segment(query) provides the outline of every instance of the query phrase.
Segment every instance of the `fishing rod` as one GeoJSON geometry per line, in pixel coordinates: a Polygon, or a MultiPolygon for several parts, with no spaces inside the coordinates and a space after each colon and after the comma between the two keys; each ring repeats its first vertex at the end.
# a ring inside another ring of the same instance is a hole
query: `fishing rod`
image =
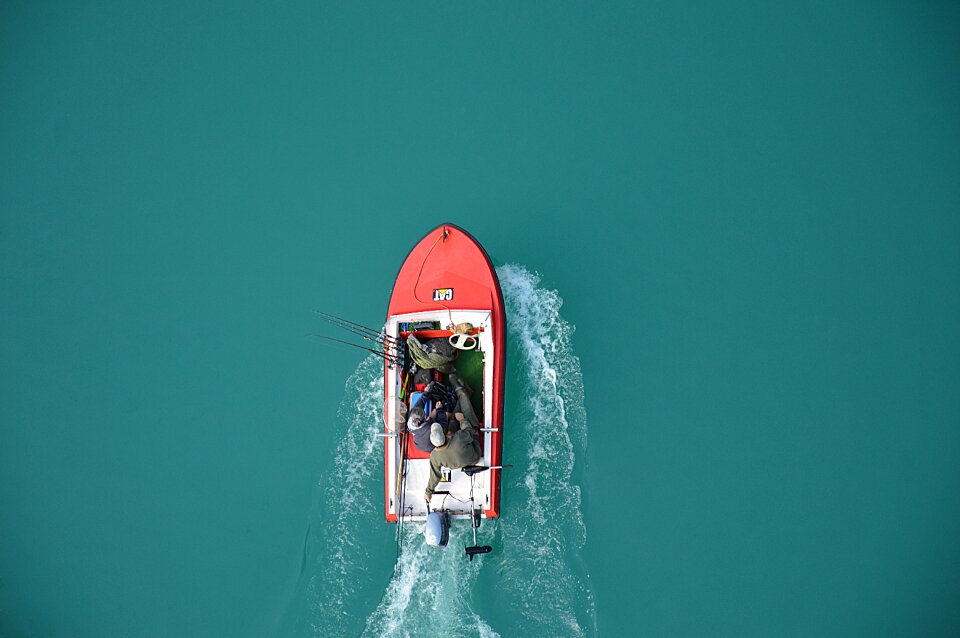
{"type": "Polygon", "coordinates": [[[362,345],[318,334],[308,334],[307,337],[315,337],[332,341],[357,348],[373,353],[385,359],[389,363],[396,365],[397,363],[397,357],[380,350],[366,347],[362,345]]]}
{"type": "Polygon", "coordinates": [[[342,329],[344,329],[364,339],[387,347],[396,348],[397,344],[385,335],[380,335],[375,338],[366,333],[349,326],[332,323],[331,324],[342,329]]]}
{"type": "Polygon", "coordinates": [[[317,312],[321,319],[337,327],[353,333],[367,340],[386,345],[397,346],[397,339],[378,331],[331,316],[325,316],[321,313],[317,312]]]}
{"type": "MultiPolygon", "coordinates": [[[[406,457],[409,438],[404,432],[400,448],[400,457],[399,474],[397,483],[398,499],[397,497],[398,505],[397,509],[398,517],[397,539],[398,545],[397,554],[399,559],[402,552],[403,536],[403,530],[405,514],[406,478],[406,457]]],[[[402,564],[398,562],[398,564],[402,568],[402,564]]]]}
{"type": "Polygon", "coordinates": [[[397,338],[384,334],[380,331],[346,319],[320,311],[315,311],[318,316],[329,323],[350,330],[359,330],[371,335],[375,335],[379,339],[396,342],[397,338]]]}

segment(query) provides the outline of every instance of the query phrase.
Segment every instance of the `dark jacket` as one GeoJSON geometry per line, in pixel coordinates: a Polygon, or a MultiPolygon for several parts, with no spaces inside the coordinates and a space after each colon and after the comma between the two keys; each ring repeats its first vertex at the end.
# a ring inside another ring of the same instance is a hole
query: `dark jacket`
{"type": "Polygon", "coordinates": [[[431,429],[431,425],[435,422],[443,426],[445,433],[447,430],[447,415],[445,411],[434,409],[421,424],[421,426],[415,429],[410,428],[409,431],[413,434],[414,446],[425,452],[432,452],[435,446],[430,442],[431,429]]]}

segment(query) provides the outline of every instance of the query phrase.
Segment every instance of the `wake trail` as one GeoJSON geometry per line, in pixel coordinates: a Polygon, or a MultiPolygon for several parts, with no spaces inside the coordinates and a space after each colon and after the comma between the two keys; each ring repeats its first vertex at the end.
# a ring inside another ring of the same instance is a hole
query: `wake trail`
{"type": "Polygon", "coordinates": [[[285,635],[356,635],[355,600],[372,586],[370,551],[366,545],[371,520],[375,518],[380,501],[373,499],[383,493],[379,473],[382,463],[382,441],[374,435],[382,421],[383,391],[383,361],[374,355],[363,360],[345,383],[345,396],[338,409],[338,423],[346,424],[337,446],[332,469],[319,483],[320,488],[307,529],[300,591],[308,606],[303,615],[289,617],[285,635]]]}
{"type": "Polygon", "coordinates": [[[507,425],[519,426],[520,436],[506,441],[515,470],[504,473],[505,489],[522,496],[518,507],[505,514],[501,523],[505,559],[502,574],[504,598],[516,614],[517,630],[532,635],[577,636],[596,635],[596,619],[590,577],[579,554],[587,537],[582,514],[580,487],[571,481],[577,450],[585,451],[587,440],[586,414],[580,361],[573,353],[571,337],[575,328],[560,316],[562,300],[556,291],[540,288],[540,277],[517,265],[507,264],[498,269],[508,316],[510,340],[519,347],[513,353],[522,378],[519,414],[512,415],[507,425]]]}
{"type": "Polygon", "coordinates": [[[394,574],[378,607],[367,619],[364,637],[409,638],[416,636],[446,636],[490,638],[500,636],[488,623],[473,610],[471,596],[483,561],[470,562],[459,548],[470,543],[470,529],[455,525],[451,526],[448,546],[443,549],[427,546],[423,539],[423,523],[407,523],[404,528],[403,548],[394,570],[394,574]]]}

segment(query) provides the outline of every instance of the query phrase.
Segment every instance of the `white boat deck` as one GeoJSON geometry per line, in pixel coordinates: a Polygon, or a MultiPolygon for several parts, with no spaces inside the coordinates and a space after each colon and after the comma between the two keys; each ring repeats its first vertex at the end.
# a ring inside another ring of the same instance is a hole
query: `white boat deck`
{"type": "MultiPolygon", "coordinates": [[[[387,512],[405,520],[424,520],[428,514],[424,494],[430,471],[429,459],[407,459],[403,493],[397,487],[401,437],[395,436],[396,411],[399,392],[398,369],[390,368],[385,379],[387,391],[385,416],[388,436],[384,439],[387,447],[386,468],[387,512]]],[[[479,348],[484,354],[483,384],[485,388],[492,388],[493,361],[494,353],[490,311],[453,310],[449,313],[445,311],[407,314],[390,317],[385,327],[387,335],[399,337],[399,323],[437,321],[443,326],[448,325],[452,319],[454,323],[468,322],[483,330],[478,334],[479,348]]],[[[450,491],[449,495],[435,494],[430,504],[431,509],[446,509],[454,518],[467,518],[470,514],[470,478],[460,470],[449,470],[449,482],[440,482],[435,489],[439,491],[450,491]]],[[[476,465],[489,466],[493,444],[491,438],[492,392],[483,392],[483,413],[481,427],[489,430],[481,431],[484,455],[476,465]]],[[[490,507],[490,473],[501,470],[495,469],[475,474],[473,478],[473,494],[476,507],[484,511],[490,507]]]]}

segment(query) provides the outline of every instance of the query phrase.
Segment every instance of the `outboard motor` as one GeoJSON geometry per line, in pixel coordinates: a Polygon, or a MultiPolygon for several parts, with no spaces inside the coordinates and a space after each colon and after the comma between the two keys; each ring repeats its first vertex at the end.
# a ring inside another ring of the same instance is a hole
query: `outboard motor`
{"type": "Polygon", "coordinates": [[[449,537],[449,514],[445,511],[430,511],[427,517],[425,531],[426,545],[442,547],[446,547],[449,537]]]}

